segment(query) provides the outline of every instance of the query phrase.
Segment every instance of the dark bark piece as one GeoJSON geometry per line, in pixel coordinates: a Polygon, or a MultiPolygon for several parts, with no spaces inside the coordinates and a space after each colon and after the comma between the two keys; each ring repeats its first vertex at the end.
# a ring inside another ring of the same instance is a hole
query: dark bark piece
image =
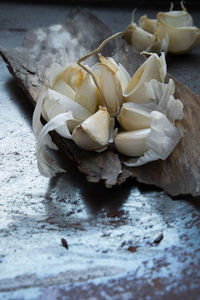
{"type": "MultiPolygon", "coordinates": [[[[81,172],[85,173],[89,182],[98,182],[103,179],[107,188],[121,183],[130,177],[135,177],[140,182],[148,184],[152,184],[162,188],[169,194],[173,196],[184,194],[190,194],[194,196],[200,195],[200,176],[199,172],[200,166],[200,123],[198,123],[200,107],[200,97],[194,94],[181,83],[175,80],[176,86],[176,97],[180,98],[184,104],[184,120],[177,122],[177,126],[183,131],[184,137],[167,160],[163,161],[159,160],[140,167],[132,168],[128,168],[122,164],[118,155],[112,151],[108,150],[102,153],[89,152],[81,150],[72,142],[62,138],[53,132],[52,137],[61,150],[67,155],[75,160],[81,172]]],[[[8,51],[1,49],[0,52],[11,73],[25,92],[34,105],[43,85],[49,80],[49,77],[55,65],[63,66],[69,63],[77,61],[80,57],[94,49],[107,37],[111,35],[110,30],[99,20],[93,15],[86,10],[71,11],[64,23],[51,26],[47,28],[41,28],[28,32],[22,46],[8,51]]],[[[106,56],[112,56],[126,67],[132,75],[145,59],[119,38],[109,43],[101,53],[106,56]]],[[[86,62],[90,64],[95,62],[96,57],[93,57],[86,62]]]]}

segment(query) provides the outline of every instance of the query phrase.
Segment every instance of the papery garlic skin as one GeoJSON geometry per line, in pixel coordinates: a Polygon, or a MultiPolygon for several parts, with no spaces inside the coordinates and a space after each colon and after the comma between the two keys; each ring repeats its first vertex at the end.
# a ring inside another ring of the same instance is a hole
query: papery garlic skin
{"type": "Polygon", "coordinates": [[[131,131],[141,129],[150,128],[151,124],[150,110],[146,109],[141,105],[135,103],[129,102],[123,104],[118,117],[118,120],[123,129],[127,131],[131,131]]]}
{"type": "MultiPolygon", "coordinates": [[[[73,115],[76,120],[73,121],[73,120],[69,122],[68,127],[69,125],[69,130],[72,131],[79,123],[83,121],[91,115],[91,113],[78,103],[76,102],[72,99],[62,94],[50,89],[48,89],[46,98],[45,99],[43,107],[43,115],[46,121],[49,121],[57,115],[66,112],[70,111],[74,114],[73,115]]],[[[65,134],[65,125],[64,127],[58,128],[56,130],[61,136],[66,137],[65,134]]]]}
{"type": "Polygon", "coordinates": [[[110,127],[111,119],[109,114],[106,108],[100,107],[100,109],[94,114],[87,119],[75,128],[72,134],[72,138],[77,145],[81,148],[86,150],[93,151],[103,149],[106,147],[109,142],[110,134],[110,127]]]}
{"type": "Polygon", "coordinates": [[[147,103],[150,99],[148,94],[148,90],[146,88],[145,83],[150,81],[153,79],[155,79],[161,82],[164,82],[166,75],[166,65],[165,56],[163,52],[160,57],[157,54],[153,53],[155,54],[150,54],[150,56],[140,67],[135,73],[131,79],[124,93],[124,102],[147,103]]]}
{"type": "Polygon", "coordinates": [[[38,168],[41,174],[46,177],[51,177],[56,175],[56,173],[61,173],[65,172],[65,170],[61,168],[56,164],[55,163],[49,155],[47,151],[46,146],[48,146],[50,137],[49,134],[50,131],[56,130],[59,128],[63,128],[63,126],[65,126],[65,136],[66,138],[71,139],[71,135],[69,131],[67,126],[64,125],[70,121],[74,119],[74,118],[71,112],[66,112],[68,113],[62,113],[58,115],[57,115],[53,118],[47,123],[45,125],[41,130],[37,138],[36,153],[38,168]]]}
{"type": "Polygon", "coordinates": [[[148,15],[143,15],[145,16],[140,17],[139,22],[139,26],[144,30],[152,34],[154,34],[156,32],[157,20],[155,19],[150,19],[146,16],[148,15]]]}
{"type": "Polygon", "coordinates": [[[149,133],[146,137],[146,146],[147,150],[144,155],[137,159],[130,159],[123,163],[130,167],[134,167],[143,165],[149,162],[151,162],[159,159],[166,160],[171,153],[177,145],[182,137],[182,132],[177,128],[169,121],[165,115],[157,111],[151,111],[151,128],[149,133]]]}
{"type": "Polygon", "coordinates": [[[116,135],[115,140],[115,146],[118,152],[124,155],[132,157],[137,157],[142,155],[147,151],[146,140],[146,139],[150,132],[150,129],[140,129],[142,130],[137,130],[125,132],[122,132],[116,135]]]}
{"type": "Polygon", "coordinates": [[[175,99],[173,95],[171,95],[167,104],[167,115],[168,119],[172,121],[179,120],[183,119],[184,114],[183,111],[183,104],[179,99],[175,99]]]}

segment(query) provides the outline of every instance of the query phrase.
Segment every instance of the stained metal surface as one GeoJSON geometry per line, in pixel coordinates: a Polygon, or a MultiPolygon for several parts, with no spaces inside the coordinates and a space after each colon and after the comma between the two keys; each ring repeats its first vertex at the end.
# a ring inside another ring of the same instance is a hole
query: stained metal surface
{"type": "MultiPolygon", "coordinates": [[[[9,74],[4,63],[0,60],[0,199],[0,299],[170,299],[199,299],[200,291],[200,218],[199,199],[172,199],[161,191],[138,185],[132,181],[112,190],[106,190],[103,186],[88,184],[83,177],[68,160],[62,161],[69,169],[68,173],[50,180],[41,176],[38,171],[35,155],[35,140],[31,127],[32,108],[24,95],[9,74]],[[65,239],[68,245],[68,249],[61,244],[61,239],[65,239]]],[[[18,4],[6,4],[0,3],[0,44],[7,48],[13,48],[20,44],[27,29],[53,24],[63,18],[69,7],[48,5],[18,4]]],[[[200,94],[200,72],[196,65],[200,63],[200,50],[196,49],[189,55],[182,57],[168,57],[168,69],[171,74],[188,86],[195,92],[200,94]]],[[[116,8],[109,9],[90,7],[91,11],[95,14],[115,31],[120,30],[126,26],[132,10],[116,8]]],[[[200,12],[196,10],[193,14],[197,25],[200,12]]],[[[154,11],[148,11],[150,16],[154,11]]]]}

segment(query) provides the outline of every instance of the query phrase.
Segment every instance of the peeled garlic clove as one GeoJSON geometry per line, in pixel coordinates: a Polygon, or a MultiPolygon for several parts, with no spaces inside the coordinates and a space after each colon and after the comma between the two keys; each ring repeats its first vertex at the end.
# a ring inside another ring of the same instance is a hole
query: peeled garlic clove
{"type": "Polygon", "coordinates": [[[157,20],[155,19],[150,19],[146,16],[148,15],[143,15],[145,16],[140,17],[139,22],[139,26],[144,30],[150,33],[154,34],[156,30],[157,22],[157,20]]]}
{"type": "Polygon", "coordinates": [[[77,92],[74,100],[83,106],[89,111],[92,113],[94,113],[100,100],[99,99],[99,94],[92,78],[91,75],[88,74],[81,84],[77,90],[77,92]]]}
{"type": "Polygon", "coordinates": [[[119,79],[117,77],[115,72],[107,65],[100,63],[98,63],[94,68],[94,72],[97,77],[97,80],[103,97],[102,101],[104,102],[102,104],[107,107],[108,111],[109,112],[111,116],[115,116],[118,114],[122,100],[122,91],[119,79]]]}
{"type": "Polygon", "coordinates": [[[75,98],[75,91],[62,79],[58,79],[55,83],[53,87],[54,90],[65,95],[70,98],[73,99],[75,98]]]}
{"type": "Polygon", "coordinates": [[[157,33],[160,39],[161,39],[167,34],[169,38],[169,43],[168,50],[169,52],[178,54],[187,52],[188,51],[195,46],[198,41],[200,38],[200,31],[198,28],[194,27],[180,27],[178,28],[174,27],[162,20],[161,19],[158,23],[157,29],[157,33]]]}
{"type": "Polygon", "coordinates": [[[120,111],[120,113],[118,117],[118,120],[121,126],[127,131],[129,131],[141,129],[148,128],[151,126],[151,122],[150,111],[147,109],[146,109],[141,105],[134,103],[130,102],[128,103],[124,103],[120,111]]]}
{"type": "Polygon", "coordinates": [[[132,78],[127,87],[124,94],[124,102],[146,103],[150,100],[148,94],[148,92],[146,88],[145,83],[151,81],[149,80],[155,79],[161,82],[164,82],[166,75],[166,67],[165,56],[163,52],[160,57],[157,54],[153,53],[155,54],[151,54],[149,58],[145,61],[135,73],[132,78]]]}
{"type": "Polygon", "coordinates": [[[110,132],[110,124],[111,120],[106,108],[99,107],[101,108],[98,111],[75,128],[72,134],[72,138],[77,145],[83,149],[88,150],[99,150],[103,148],[109,143],[110,132]]]}
{"type": "Polygon", "coordinates": [[[115,146],[118,151],[119,152],[127,156],[135,157],[143,155],[147,149],[146,143],[146,139],[149,133],[150,133],[150,129],[140,129],[142,130],[137,130],[126,132],[122,132],[118,134],[115,138],[115,146]]]}

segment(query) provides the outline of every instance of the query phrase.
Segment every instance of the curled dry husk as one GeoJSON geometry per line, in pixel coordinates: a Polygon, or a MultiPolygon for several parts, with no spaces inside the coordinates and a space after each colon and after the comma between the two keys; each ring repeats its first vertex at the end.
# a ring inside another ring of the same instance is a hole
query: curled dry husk
{"type": "Polygon", "coordinates": [[[187,11],[182,2],[181,3],[182,10],[174,10],[172,5],[169,12],[158,12],[156,19],[150,19],[145,15],[139,18],[139,26],[134,22],[134,18],[132,16],[132,22],[125,31],[123,37],[139,51],[143,51],[144,50],[148,51],[157,52],[164,51],[165,53],[169,52],[175,54],[180,54],[185,53],[189,51],[199,42],[200,38],[200,29],[193,25],[193,20],[191,15],[187,11]]]}
{"type": "MultiPolygon", "coordinates": [[[[171,153],[181,138],[181,132],[170,121],[183,118],[183,106],[181,101],[173,97],[175,87],[172,78],[165,84],[166,72],[166,65],[164,52],[159,56],[154,53],[145,53],[150,56],[138,69],[132,77],[123,66],[110,57],[106,58],[99,54],[99,62],[91,67],[82,64],[83,58],[76,63],[69,65],[51,77],[50,86],[46,85],[46,92],[42,93],[37,103],[33,119],[34,131],[37,136],[37,149],[38,167],[43,175],[50,176],[63,171],[53,163],[46,152],[45,145],[52,147],[48,133],[53,130],[66,139],[72,139],[75,144],[84,150],[100,152],[106,150],[110,143],[114,142],[117,152],[132,158],[123,163],[130,167],[139,166],[158,159],[166,159],[171,153]],[[42,129],[39,115],[42,114],[47,123],[42,129]],[[115,128],[114,118],[118,118],[121,128],[115,128]]],[[[119,35],[117,34],[102,43],[96,50],[85,56],[87,58],[100,49],[111,39],[119,35]]]]}

